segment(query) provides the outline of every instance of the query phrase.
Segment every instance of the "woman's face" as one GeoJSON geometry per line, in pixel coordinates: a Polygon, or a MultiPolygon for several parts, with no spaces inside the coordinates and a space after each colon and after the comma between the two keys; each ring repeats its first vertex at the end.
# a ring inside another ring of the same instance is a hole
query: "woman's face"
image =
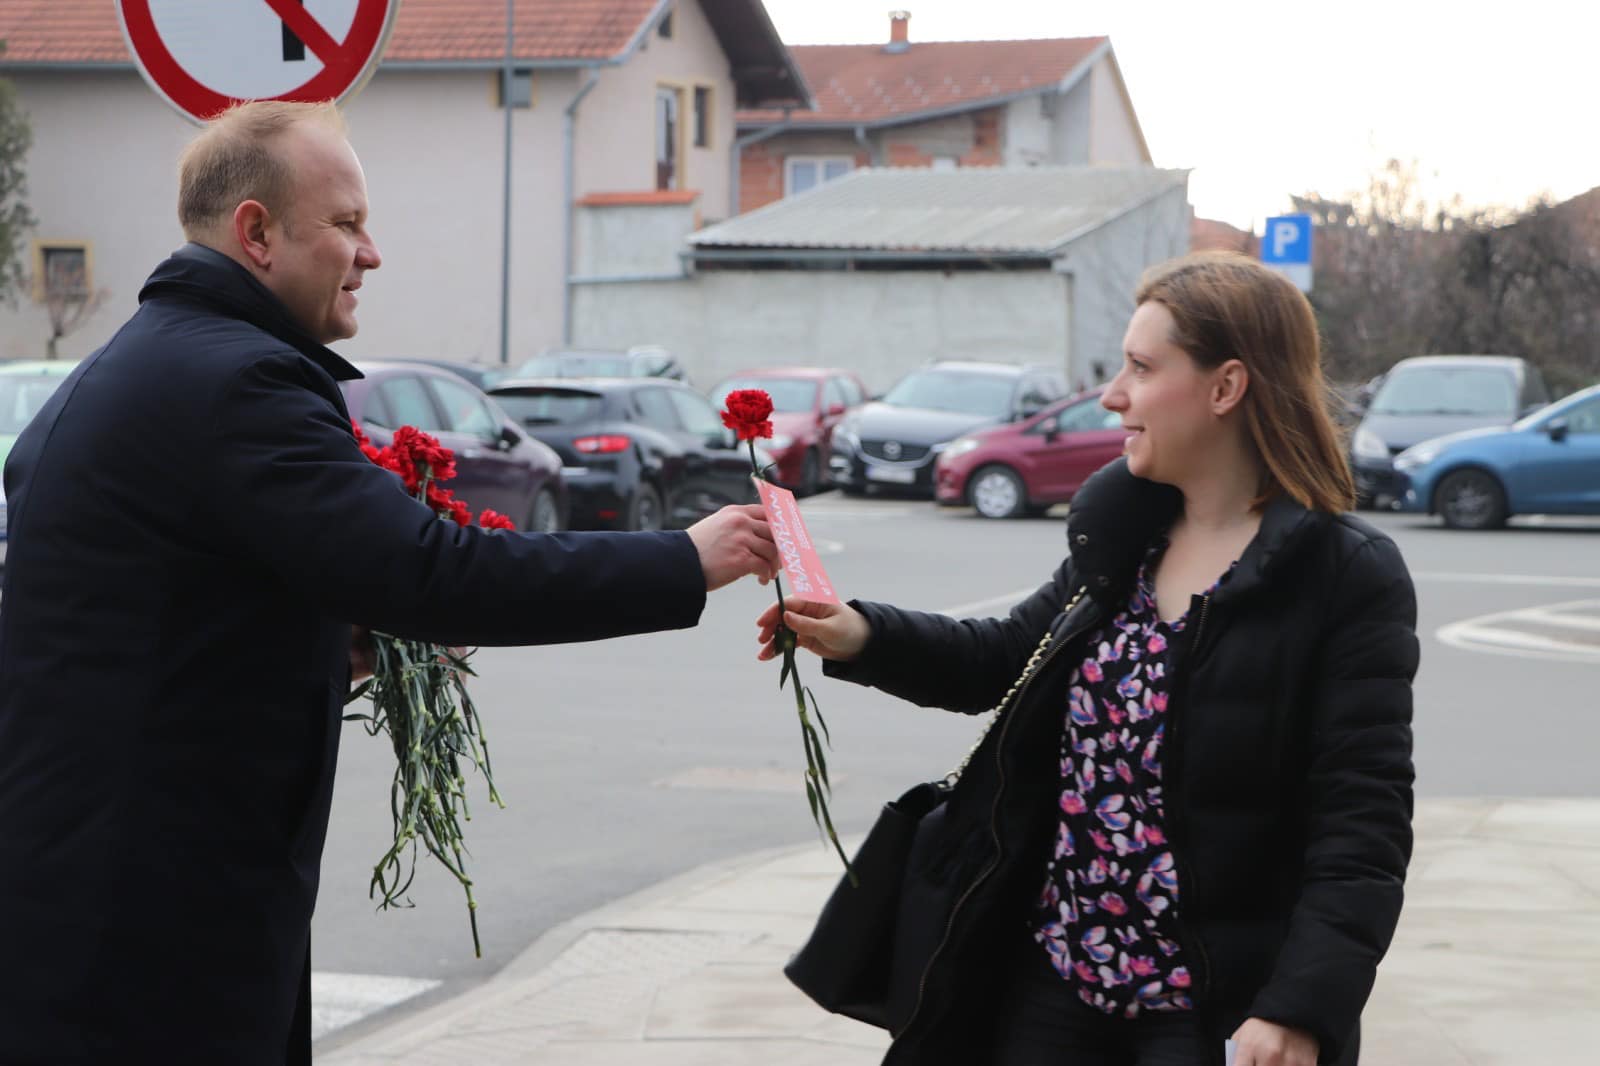
{"type": "Polygon", "coordinates": [[[1203,371],[1186,352],[1172,344],[1174,321],[1164,304],[1148,301],[1136,308],[1124,337],[1124,363],[1101,397],[1102,406],[1122,417],[1123,429],[1133,431],[1125,446],[1131,473],[1160,483],[1181,485],[1213,455],[1222,434],[1230,432],[1216,409],[1219,370],[1203,371]]]}

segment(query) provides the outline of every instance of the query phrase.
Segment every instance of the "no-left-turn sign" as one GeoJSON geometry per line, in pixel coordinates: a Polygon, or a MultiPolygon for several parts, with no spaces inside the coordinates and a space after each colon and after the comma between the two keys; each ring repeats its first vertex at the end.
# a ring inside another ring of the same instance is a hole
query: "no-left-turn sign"
{"type": "Polygon", "coordinates": [[[315,101],[342,99],[360,87],[378,64],[400,0],[118,0],[118,10],[126,40],[144,77],[159,94],[188,118],[202,123],[236,102],[259,99],[315,101]]]}

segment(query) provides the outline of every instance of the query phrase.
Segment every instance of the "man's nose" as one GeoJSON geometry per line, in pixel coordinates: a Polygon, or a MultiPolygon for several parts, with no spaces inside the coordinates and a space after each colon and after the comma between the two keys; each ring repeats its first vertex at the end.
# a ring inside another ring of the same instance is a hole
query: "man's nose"
{"type": "Polygon", "coordinates": [[[378,269],[382,263],[382,256],[375,242],[369,238],[360,249],[358,253],[357,264],[366,270],[378,269]]]}

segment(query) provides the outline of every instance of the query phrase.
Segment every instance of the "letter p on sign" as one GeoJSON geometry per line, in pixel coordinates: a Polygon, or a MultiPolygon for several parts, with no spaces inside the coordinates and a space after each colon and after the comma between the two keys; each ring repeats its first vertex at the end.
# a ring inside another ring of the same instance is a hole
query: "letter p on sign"
{"type": "Polygon", "coordinates": [[[1270,218],[1266,220],[1261,252],[1263,264],[1286,275],[1303,291],[1311,290],[1311,273],[1313,230],[1312,222],[1308,213],[1270,218]]]}

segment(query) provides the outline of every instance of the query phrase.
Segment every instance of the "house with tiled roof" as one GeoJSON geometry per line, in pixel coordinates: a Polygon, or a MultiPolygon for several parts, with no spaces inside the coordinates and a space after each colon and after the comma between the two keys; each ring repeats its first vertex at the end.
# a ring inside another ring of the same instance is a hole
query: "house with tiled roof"
{"type": "MultiPolygon", "coordinates": [[[[514,0],[509,100],[501,89],[507,49],[506,0],[402,0],[376,73],[344,106],[369,185],[372,229],[385,261],[362,290],[361,335],[339,347],[350,358],[422,356],[493,362],[501,358],[501,284],[508,279],[507,353],[513,362],[569,339],[578,246],[586,225],[614,225],[618,216],[674,249],[696,226],[728,217],[736,183],[736,111],[741,108],[810,108],[809,91],[759,0],[514,0]],[[509,244],[509,271],[502,273],[502,240],[509,244]]],[[[63,356],[81,355],[101,344],[135,307],[138,289],[153,265],[183,241],[176,220],[176,158],[196,129],[147,86],[127,49],[114,0],[0,0],[0,76],[14,83],[35,142],[26,160],[27,202],[39,221],[32,237],[35,274],[79,278],[104,297],[98,309],[59,345],[63,356]]],[[[40,355],[50,331],[44,307],[27,301],[17,309],[0,307],[0,358],[40,355]]],[[[314,75],[316,55],[291,56],[275,27],[269,46],[314,75]]],[[[226,65],[209,73],[212,90],[229,96],[226,65]]]]}
{"type": "Polygon", "coordinates": [[[891,12],[889,40],[882,44],[793,46],[791,52],[814,96],[814,108],[749,108],[737,113],[740,153],[739,211],[749,211],[862,167],[935,167],[1075,165],[1141,166],[1153,163],[1108,37],[998,41],[921,42],[911,40],[909,12],[891,12]]]}

